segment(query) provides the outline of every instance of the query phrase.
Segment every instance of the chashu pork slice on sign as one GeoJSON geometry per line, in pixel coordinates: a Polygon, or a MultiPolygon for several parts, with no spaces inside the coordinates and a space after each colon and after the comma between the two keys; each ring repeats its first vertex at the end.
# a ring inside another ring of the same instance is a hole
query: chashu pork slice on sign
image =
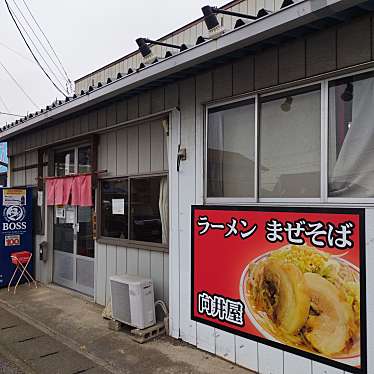
{"type": "Polygon", "coordinates": [[[309,292],[311,300],[311,310],[313,311],[306,323],[304,335],[314,349],[325,355],[332,355],[343,351],[346,347],[350,340],[351,327],[353,322],[353,315],[352,310],[344,299],[343,296],[336,286],[318,274],[312,273],[305,273],[304,276],[309,292]]]}
{"type": "Polygon", "coordinates": [[[253,289],[255,293],[254,301],[258,309],[264,311],[272,322],[279,328],[288,334],[296,335],[305,324],[308,318],[310,306],[310,299],[303,274],[295,265],[276,259],[270,259],[264,261],[259,268],[256,269],[253,274],[255,287],[253,289]]]}

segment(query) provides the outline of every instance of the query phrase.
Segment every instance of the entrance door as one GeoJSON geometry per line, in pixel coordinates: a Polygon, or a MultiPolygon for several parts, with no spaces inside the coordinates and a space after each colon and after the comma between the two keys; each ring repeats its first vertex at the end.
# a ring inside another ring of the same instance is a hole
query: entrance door
{"type": "MultiPolygon", "coordinates": [[[[94,296],[94,244],[92,228],[92,207],[79,207],[66,205],[64,206],[56,206],[54,210],[54,254],[53,281],[58,284],[78,291],[91,296],[94,296]]],[[[91,153],[89,147],[80,147],[75,149],[65,150],[55,154],[55,176],[62,176],[75,173],[82,173],[91,171],[91,166],[90,157],[91,153]]]]}

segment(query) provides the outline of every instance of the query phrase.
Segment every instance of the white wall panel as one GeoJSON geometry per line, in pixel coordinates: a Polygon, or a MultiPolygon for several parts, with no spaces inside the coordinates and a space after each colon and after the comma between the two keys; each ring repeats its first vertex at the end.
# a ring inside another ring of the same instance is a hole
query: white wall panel
{"type": "Polygon", "coordinates": [[[107,267],[106,274],[106,303],[108,303],[111,297],[110,282],[110,277],[114,275],[116,275],[117,252],[116,246],[112,245],[107,245],[107,252],[106,250],[107,258],[106,263],[107,267]]]}
{"type": "Polygon", "coordinates": [[[257,372],[258,370],[258,346],[257,342],[252,341],[248,339],[238,336],[236,336],[235,339],[236,363],[244,367],[257,372]]]}
{"type": "Polygon", "coordinates": [[[180,263],[184,265],[180,269],[180,330],[182,339],[192,344],[196,345],[196,322],[192,321],[190,316],[191,304],[191,239],[190,230],[191,204],[195,204],[195,190],[193,187],[195,184],[195,85],[195,79],[191,78],[180,83],[181,132],[181,146],[187,148],[187,159],[181,162],[179,174],[179,206],[180,254],[180,263]]]}
{"type": "Polygon", "coordinates": [[[312,374],[312,364],[311,360],[302,357],[286,352],[284,352],[284,373],[295,373],[312,374]]]}
{"type": "Polygon", "coordinates": [[[149,278],[151,277],[151,252],[148,250],[139,249],[139,257],[138,262],[139,260],[138,274],[144,277],[149,278]]]}
{"type": "MultiPolygon", "coordinates": [[[[264,374],[284,374],[283,369],[283,351],[265,345],[258,342],[258,359],[259,373],[264,374]]],[[[286,373],[289,374],[303,374],[299,372],[297,373],[286,373]]]]}
{"type": "Polygon", "coordinates": [[[163,277],[163,288],[164,300],[167,305],[169,305],[169,257],[168,253],[164,253],[163,256],[163,260],[164,264],[163,268],[164,272],[163,277]]]}
{"type": "Polygon", "coordinates": [[[196,344],[198,348],[209,352],[214,354],[216,349],[215,341],[216,339],[216,333],[214,328],[210,326],[197,322],[196,325],[196,344]]]}
{"type": "Polygon", "coordinates": [[[99,139],[98,150],[98,170],[106,170],[108,166],[108,135],[106,134],[102,134],[99,139]]]}
{"type": "Polygon", "coordinates": [[[215,352],[217,356],[223,357],[223,358],[231,361],[235,361],[235,337],[233,334],[217,329],[215,329],[215,352]]]}
{"type": "Polygon", "coordinates": [[[95,300],[98,304],[105,305],[106,299],[106,288],[107,266],[106,262],[107,258],[107,245],[96,242],[96,295],[95,300]]]}
{"type": "Polygon", "coordinates": [[[139,250],[134,248],[127,248],[127,273],[129,274],[136,275],[138,274],[139,266],[138,268],[139,254],[139,250]]]}
{"type": "Polygon", "coordinates": [[[163,300],[164,295],[163,294],[163,288],[164,290],[163,283],[164,279],[163,272],[164,261],[163,260],[163,253],[161,252],[151,251],[151,274],[150,274],[154,284],[155,298],[155,300],[163,300]]]}
{"type": "MultiPolygon", "coordinates": [[[[150,124],[146,123],[139,126],[139,173],[144,174],[149,173],[151,168],[151,162],[150,153],[151,149],[150,140],[150,124]]],[[[158,154],[163,153],[158,150],[158,154]]]]}
{"type": "Polygon", "coordinates": [[[367,340],[368,348],[367,346],[368,358],[368,374],[374,373],[374,304],[374,229],[373,231],[374,223],[374,208],[369,208],[371,209],[366,209],[366,228],[366,275],[366,291],[367,299],[366,297],[367,309],[367,340]]]}
{"type": "Polygon", "coordinates": [[[117,256],[116,273],[117,275],[121,275],[126,273],[127,271],[127,248],[123,247],[117,246],[117,256]]]}
{"type": "Polygon", "coordinates": [[[128,147],[128,152],[127,156],[128,162],[128,173],[131,174],[137,174],[139,169],[139,151],[138,130],[138,126],[128,127],[128,143],[127,141],[128,147]]]}
{"type": "Polygon", "coordinates": [[[312,373],[315,374],[344,374],[344,371],[341,370],[321,363],[315,362],[313,362],[312,365],[312,373]]]}
{"type": "MultiPolygon", "coordinates": [[[[180,247],[179,243],[180,239],[179,232],[179,210],[176,208],[179,204],[179,174],[175,167],[171,166],[169,172],[169,200],[171,209],[170,210],[170,225],[169,256],[169,283],[170,287],[169,298],[169,321],[170,335],[176,338],[180,338],[180,247]]],[[[169,139],[170,145],[169,164],[173,166],[172,160],[176,160],[178,145],[180,142],[180,112],[177,110],[173,110],[171,117],[171,123],[169,127],[169,139]]]]}
{"type": "Polygon", "coordinates": [[[128,171],[127,150],[127,129],[122,129],[116,132],[117,145],[116,149],[117,153],[117,175],[122,176],[127,175],[128,171]]]}

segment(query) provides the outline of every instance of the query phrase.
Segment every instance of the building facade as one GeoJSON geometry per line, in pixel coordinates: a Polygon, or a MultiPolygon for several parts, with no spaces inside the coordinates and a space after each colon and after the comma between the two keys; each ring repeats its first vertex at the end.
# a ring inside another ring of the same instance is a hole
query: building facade
{"type": "MultiPolygon", "coordinates": [[[[11,186],[32,186],[43,194],[43,204],[35,204],[39,211],[35,239],[36,254],[42,241],[48,241],[48,250],[44,258],[37,257],[35,265],[37,279],[46,283],[53,282],[93,296],[98,304],[105,305],[110,299],[109,276],[123,273],[138,274],[154,279],[156,299],[164,300],[169,305],[171,335],[252,370],[268,374],[304,373],[309,374],[363,372],[374,373],[374,359],[364,351],[361,368],[335,365],[328,361],[311,358],[193,320],[191,316],[191,280],[193,264],[191,253],[191,205],[273,207],[363,208],[365,217],[366,269],[365,320],[367,353],[374,351],[374,278],[370,270],[374,265],[372,224],[374,220],[372,150],[374,146],[372,132],[374,81],[373,6],[367,1],[330,0],[322,2],[305,0],[280,9],[278,2],[269,4],[276,12],[233,29],[234,19],[222,34],[158,62],[141,67],[128,65],[127,59],[90,75],[76,83],[82,94],[51,106],[3,130],[0,137],[8,142],[11,186]],[[92,174],[93,205],[47,204],[46,182],[52,178],[92,174]],[[115,77],[130,67],[135,71],[115,77]],[[112,77],[106,84],[97,83],[112,77]]],[[[264,6],[261,1],[234,2],[235,11],[245,12],[264,6]]],[[[193,39],[199,32],[182,30],[193,39]]],[[[201,35],[210,36],[206,29],[201,35]]],[[[191,26],[198,28],[201,21],[191,26]]]]}

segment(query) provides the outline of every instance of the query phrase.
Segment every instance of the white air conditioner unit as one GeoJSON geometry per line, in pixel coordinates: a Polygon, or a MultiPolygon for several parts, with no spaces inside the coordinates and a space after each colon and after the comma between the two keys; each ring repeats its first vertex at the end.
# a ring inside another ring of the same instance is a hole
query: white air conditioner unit
{"type": "Polygon", "coordinates": [[[155,312],[153,283],[151,279],[144,278],[137,276],[126,274],[119,276],[114,276],[110,277],[112,305],[112,315],[113,319],[134,327],[141,329],[154,325],[156,323],[155,312]]]}

